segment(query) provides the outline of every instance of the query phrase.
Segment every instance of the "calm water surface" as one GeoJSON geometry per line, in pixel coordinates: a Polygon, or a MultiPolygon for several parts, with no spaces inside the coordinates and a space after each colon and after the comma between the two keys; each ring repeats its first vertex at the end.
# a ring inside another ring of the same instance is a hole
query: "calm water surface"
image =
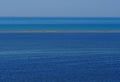
{"type": "Polygon", "coordinates": [[[0,36],[0,82],[120,82],[120,33],[1,33],[0,36]]]}
{"type": "Polygon", "coordinates": [[[52,18],[47,18],[31,17],[32,18],[28,17],[29,18],[25,17],[5,17],[1,18],[0,16],[0,31],[3,30],[120,30],[120,18],[91,18],[93,17],[89,18],[53,18],[51,17],[52,18]]]}

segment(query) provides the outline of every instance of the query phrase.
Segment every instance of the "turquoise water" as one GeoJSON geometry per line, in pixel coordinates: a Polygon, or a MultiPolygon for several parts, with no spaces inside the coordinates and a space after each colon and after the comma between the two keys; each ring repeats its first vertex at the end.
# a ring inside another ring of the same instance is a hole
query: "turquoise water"
{"type": "MultiPolygon", "coordinates": [[[[120,73],[120,33],[0,33],[0,82],[120,82],[120,77],[119,79],[120,73]]],[[[120,18],[0,18],[0,30],[120,30],[120,18]]]]}
{"type": "Polygon", "coordinates": [[[0,30],[120,30],[120,18],[30,18],[20,17],[22,18],[18,17],[7,17],[9,18],[5,17],[7,18],[0,18],[0,30]]]}

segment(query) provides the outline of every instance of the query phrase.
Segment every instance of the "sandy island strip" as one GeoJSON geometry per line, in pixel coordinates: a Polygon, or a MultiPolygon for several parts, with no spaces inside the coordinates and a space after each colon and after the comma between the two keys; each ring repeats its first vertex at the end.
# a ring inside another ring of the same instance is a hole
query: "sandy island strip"
{"type": "Polygon", "coordinates": [[[120,33],[120,30],[0,30],[0,33],[120,33]]]}

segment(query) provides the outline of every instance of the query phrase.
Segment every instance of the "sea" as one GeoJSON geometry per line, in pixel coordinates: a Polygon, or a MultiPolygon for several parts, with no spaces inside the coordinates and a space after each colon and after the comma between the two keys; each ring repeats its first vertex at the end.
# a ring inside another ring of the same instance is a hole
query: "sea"
{"type": "Polygon", "coordinates": [[[46,17],[47,18],[43,17],[0,17],[0,31],[3,30],[19,30],[17,31],[22,30],[120,30],[120,18],[116,18],[110,17],[112,18],[107,17],[101,18],[97,17],[99,18],[92,17],[88,18],[79,18],[75,17],[71,18],[67,18],[63,17],[64,18],[48,17],[50,18],[46,17]]]}
{"type": "MultiPolygon", "coordinates": [[[[53,33],[45,32],[24,33],[17,32],[10,33],[4,32],[6,33],[0,33],[0,82],[120,82],[120,34],[119,32],[107,33],[104,32],[100,33],[94,32],[96,33],[86,33],[88,32],[82,33],[77,32],[72,33],[64,32],[62,33],[58,32],[53,33]]],[[[13,31],[14,30],[39,30],[43,29],[58,30],[64,29],[65,30],[79,30],[84,29],[84,30],[88,29],[93,30],[100,29],[115,30],[119,30],[120,28],[120,19],[118,18],[63,18],[56,18],[52,19],[46,18],[0,18],[0,31],[7,30],[13,31]]]]}

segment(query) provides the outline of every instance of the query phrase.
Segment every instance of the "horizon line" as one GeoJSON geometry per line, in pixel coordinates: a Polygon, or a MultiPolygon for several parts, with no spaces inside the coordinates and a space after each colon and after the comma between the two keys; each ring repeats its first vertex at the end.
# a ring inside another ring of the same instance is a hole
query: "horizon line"
{"type": "Polygon", "coordinates": [[[48,16],[43,16],[45,17],[41,16],[0,16],[0,18],[120,18],[120,17],[63,17],[57,16],[55,17],[53,16],[54,17],[50,16],[52,17],[48,16]]]}

